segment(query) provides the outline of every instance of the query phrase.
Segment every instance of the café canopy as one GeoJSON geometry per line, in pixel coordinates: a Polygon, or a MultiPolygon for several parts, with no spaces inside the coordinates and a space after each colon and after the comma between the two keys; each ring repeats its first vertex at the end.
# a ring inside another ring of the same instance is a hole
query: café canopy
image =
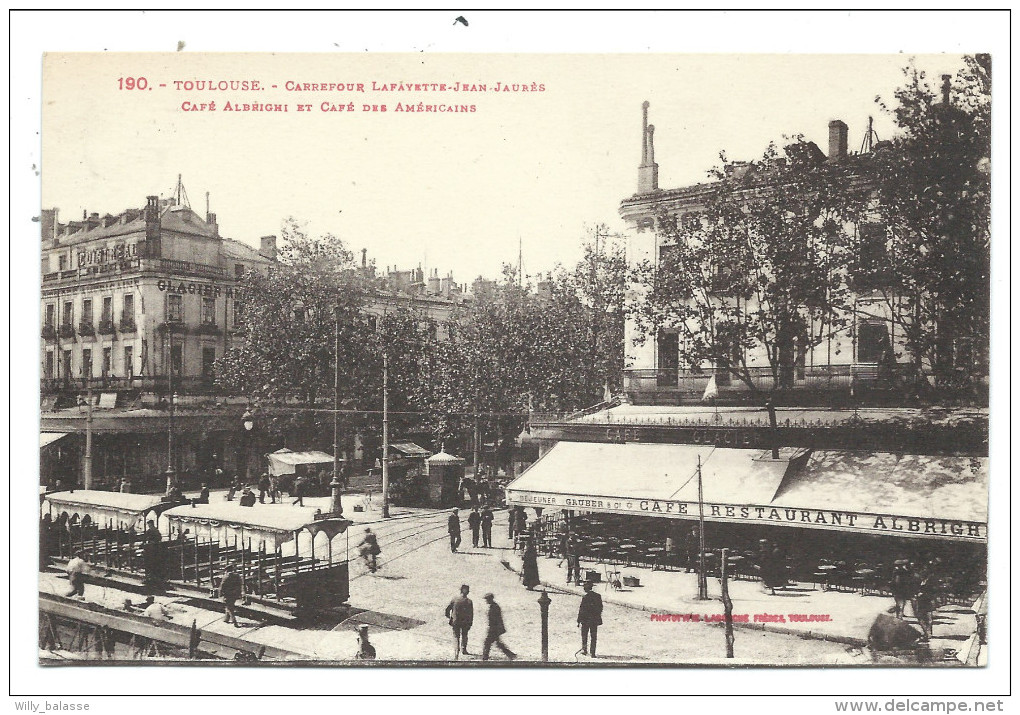
{"type": "Polygon", "coordinates": [[[508,503],[519,506],[644,515],[680,519],[699,518],[698,474],[700,462],[704,519],[715,522],[776,525],[911,537],[980,542],[987,541],[987,459],[975,457],[915,455],[834,450],[781,449],[779,460],[772,460],[770,450],[718,448],[708,445],[560,442],[506,488],[508,503]]]}

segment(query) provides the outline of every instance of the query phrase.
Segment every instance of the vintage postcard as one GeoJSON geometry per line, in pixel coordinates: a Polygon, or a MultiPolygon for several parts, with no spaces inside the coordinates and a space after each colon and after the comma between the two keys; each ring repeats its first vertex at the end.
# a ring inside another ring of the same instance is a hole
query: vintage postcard
{"type": "Polygon", "coordinates": [[[710,666],[982,668],[999,643],[988,631],[988,548],[999,526],[989,518],[989,359],[991,338],[992,72],[1003,59],[991,53],[813,53],[69,52],[53,46],[42,57],[39,315],[38,660],[41,667],[150,664],[457,668],[552,667],[568,669],[710,666]]]}

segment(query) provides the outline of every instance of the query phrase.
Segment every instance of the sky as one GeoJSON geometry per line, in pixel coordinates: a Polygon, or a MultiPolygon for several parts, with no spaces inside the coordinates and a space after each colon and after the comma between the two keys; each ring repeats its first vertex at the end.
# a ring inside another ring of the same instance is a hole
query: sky
{"type": "MultiPolygon", "coordinates": [[[[206,190],[224,235],[255,244],[293,214],[316,232],[335,231],[354,248],[367,247],[379,266],[426,264],[465,282],[477,274],[497,275],[503,262],[517,262],[519,240],[526,271],[533,273],[576,259],[587,227],[601,221],[618,230],[618,203],[635,191],[641,144],[641,101],[650,101],[661,187],[700,182],[724,148],[732,159],[752,159],[785,134],[802,133],[826,150],[828,121],[837,117],[848,123],[850,149],[858,149],[870,114],[882,139],[893,131],[873,99],[891,95],[911,54],[933,75],[956,70],[961,52],[991,51],[995,65],[993,192],[1008,197],[1009,15],[974,12],[881,12],[491,13],[475,11],[378,13],[62,12],[11,14],[11,82],[9,336],[34,336],[27,344],[38,346],[38,209],[57,207],[63,220],[141,206],[147,194],[170,194],[181,173],[193,207],[204,213],[206,190]],[[117,78],[144,76],[160,82],[219,74],[241,79],[378,82],[452,72],[453,80],[545,83],[539,94],[482,94],[469,114],[319,113],[297,116],[182,113],[183,91],[117,90],[117,78]],[[199,57],[204,52],[278,53],[259,57],[199,57]],[[43,64],[43,53],[93,53],[43,64]],[[120,53],[161,52],[143,61],[120,53]]],[[[505,673],[422,671],[359,671],[356,679],[294,668],[286,675],[287,692],[457,692],[798,693],[847,692],[845,671],[699,671],[694,678],[638,669],[607,680],[605,672],[536,672],[508,687],[505,673]]],[[[62,669],[58,681],[36,667],[34,618],[11,622],[12,692],[140,693],[164,691],[165,679],[153,670],[62,669]]],[[[987,694],[1008,689],[1010,658],[1001,629],[991,666],[960,680],[940,671],[855,670],[852,690],[859,693],[987,694]]],[[[5,351],[11,382],[12,444],[34,445],[37,434],[39,356],[32,349],[5,351]]],[[[990,523],[1009,524],[1008,469],[1009,419],[993,417],[990,523]]],[[[35,447],[12,451],[10,504],[35,503],[35,447]]],[[[1009,322],[1008,241],[996,241],[994,325],[1009,322]]],[[[1004,533],[990,545],[992,589],[1000,605],[1010,599],[1004,533]]],[[[224,692],[221,671],[192,669],[182,687],[188,692],[224,692]]],[[[278,681],[231,672],[231,683],[251,693],[281,693],[278,681]]],[[[11,602],[27,614],[36,609],[33,579],[20,579],[11,602]]],[[[806,700],[755,700],[756,713],[790,713],[806,700]]],[[[34,552],[12,548],[10,574],[32,573],[34,552]]],[[[115,712],[138,707],[135,699],[92,699],[94,711],[115,712]]],[[[993,202],[993,235],[1008,235],[1008,201],[993,202]]],[[[144,703],[148,712],[181,712],[195,703],[164,699],[144,703]]],[[[11,532],[35,529],[33,511],[12,509],[11,532]]],[[[1008,331],[993,332],[992,353],[1009,356],[1008,331]]],[[[992,364],[994,384],[1008,384],[1008,358],[992,364]]],[[[1007,390],[992,390],[993,414],[1005,416],[1007,390]]],[[[828,698],[811,702],[815,710],[832,709],[828,698]]]]}
{"type": "MultiPolygon", "coordinates": [[[[903,55],[606,54],[602,55],[310,54],[219,54],[179,52],[166,54],[49,54],[43,64],[42,206],[59,209],[61,220],[79,219],[84,211],[115,214],[144,204],[146,194],[172,195],[180,175],[193,209],[204,216],[207,191],[223,235],[257,245],[260,236],[279,233],[282,220],[292,215],[312,233],[336,233],[357,252],[364,246],[380,267],[423,267],[468,283],[475,275],[498,276],[502,263],[522,261],[527,275],[577,261],[583,239],[597,223],[623,230],[617,211],[620,201],[635,192],[641,145],[641,103],[649,100],[661,188],[702,182],[724,149],[731,159],[755,159],[770,143],[801,132],[827,152],[828,121],[840,118],[848,124],[850,150],[859,150],[871,115],[880,139],[893,134],[892,119],[875,104],[876,95],[890,100],[909,58],[903,55]],[[187,90],[188,82],[258,81],[258,91],[187,90]],[[281,105],[287,112],[225,111],[227,103],[281,105]],[[420,104],[455,106],[473,111],[441,113],[395,111],[420,104]],[[288,83],[344,85],[343,91],[288,91],[288,83]],[[443,82],[486,86],[486,91],[435,90],[443,82]],[[126,89],[132,77],[144,77],[145,89],[126,89]],[[428,85],[428,91],[401,91],[401,85],[428,85]],[[497,83],[528,90],[496,91],[497,83]]],[[[961,67],[959,55],[921,55],[916,63],[935,77],[961,67]]]]}

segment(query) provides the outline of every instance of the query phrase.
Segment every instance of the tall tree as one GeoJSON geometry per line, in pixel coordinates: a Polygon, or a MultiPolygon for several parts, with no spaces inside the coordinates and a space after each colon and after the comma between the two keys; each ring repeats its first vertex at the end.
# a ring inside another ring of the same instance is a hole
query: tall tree
{"type": "Polygon", "coordinates": [[[744,382],[753,392],[791,386],[798,357],[847,324],[851,308],[847,278],[852,242],[844,224],[859,220],[866,198],[852,169],[844,163],[826,162],[817,147],[798,138],[781,154],[773,143],[753,165],[734,164],[721,155],[723,165],[715,171],[702,206],[681,215],[660,214],[657,227],[661,249],[658,260],[644,260],[633,269],[634,297],[630,309],[642,340],[663,330],[678,332],[680,366],[697,370],[708,364],[744,382]],[[761,355],[765,364],[752,364],[761,355]]]}
{"type": "Polygon", "coordinates": [[[968,384],[985,365],[990,325],[990,223],[991,61],[988,55],[965,56],[965,67],[937,91],[913,64],[904,69],[906,83],[894,93],[894,103],[881,105],[892,114],[902,133],[875,152],[872,179],[877,188],[878,215],[888,231],[888,260],[884,262],[882,280],[876,281],[886,314],[892,315],[918,374],[931,373],[939,386],[968,384]]]}

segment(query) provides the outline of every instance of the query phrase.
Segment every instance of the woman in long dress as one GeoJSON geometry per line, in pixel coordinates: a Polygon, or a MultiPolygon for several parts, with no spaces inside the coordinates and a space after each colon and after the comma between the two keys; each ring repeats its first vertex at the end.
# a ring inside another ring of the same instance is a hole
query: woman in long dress
{"type": "Polygon", "coordinates": [[[533,541],[529,541],[527,546],[523,555],[523,570],[522,579],[525,586],[528,590],[533,590],[540,582],[538,568],[538,555],[537,550],[533,541]]]}

